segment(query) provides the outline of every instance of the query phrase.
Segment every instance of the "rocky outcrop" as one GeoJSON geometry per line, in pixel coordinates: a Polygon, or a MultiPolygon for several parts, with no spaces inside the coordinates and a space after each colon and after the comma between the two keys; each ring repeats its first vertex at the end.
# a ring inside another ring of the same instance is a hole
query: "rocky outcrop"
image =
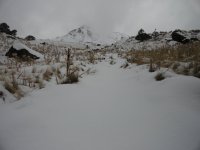
{"type": "Polygon", "coordinates": [[[28,41],[33,41],[37,39],[33,36],[31,35],[29,35],[24,39],[28,41]]]}
{"type": "Polygon", "coordinates": [[[141,41],[145,41],[148,40],[152,38],[149,34],[145,33],[143,29],[141,29],[140,31],[139,29],[138,35],[134,38],[137,40],[143,42],[141,41]]]}
{"type": "Polygon", "coordinates": [[[185,35],[184,37],[184,32],[180,30],[176,30],[172,32],[172,39],[175,41],[179,42],[183,44],[189,43],[190,42],[190,38],[189,40],[185,35]]]}
{"type": "Polygon", "coordinates": [[[10,57],[8,58],[14,58],[12,57],[18,58],[23,61],[28,61],[32,59],[33,60],[39,59],[40,58],[32,54],[27,50],[26,49],[22,49],[18,50],[16,49],[12,46],[6,54],[6,56],[10,57]]]}
{"type": "Polygon", "coordinates": [[[16,36],[17,32],[17,30],[10,30],[10,27],[5,23],[1,23],[0,26],[0,32],[5,33],[9,35],[16,36]]]}
{"type": "Polygon", "coordinates": [[[44,56],[40,53],[27,47],[27,46],[21,43],[20,41],[16,40],[13,44],[11,48],[7,51],[6,56],[10,58],[16,58],[20,60],[21,61],[39,60],[40,61],[44,60],[44,56]]]}

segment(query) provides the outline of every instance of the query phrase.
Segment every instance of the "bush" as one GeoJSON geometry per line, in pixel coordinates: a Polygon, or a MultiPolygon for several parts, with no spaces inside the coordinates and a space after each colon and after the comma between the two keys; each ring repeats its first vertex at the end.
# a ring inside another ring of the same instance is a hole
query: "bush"
{"type": "Polygon", "coordinates": [[[155,76],[155,80],[158,81],[164,80],[165,78],[163,73],[159,73],[155,76]]]}
{"type": "Polygon", "coordinates": [[[37,69],[35,66],[33,66],[32,71],[32,73],[36,73],[37,69]]]}
{"type": "Polygon", "coordinates": [[[45,85],[43,81],[41,80],[39,80],[38,85],[39,89],[41,89],[45,87],[45,85]]]}
{"type": "Polygon", "coordinates": [[[95,63],[95,56],[93,52],[89,52],[88,57],[88,59],[89,63],[95,64],[93,63],[95,63]]]}
{"type": "Polygon", "coordinates": [[[110,63],[110,65],[113,65],[117,63],[113,60],[111,60],[110,63]]]}
{"type": "Polygon", "coordinates": [[[67,78],[63,81],[62,80],[61,84],[71,84],[79,82],[79,75],[76,73],[73,73],[69,74],[67,78]]]}
{"type": "Polygon", "coordinates": [[[7,90],[12,94],[18,99],[19,99],[24,96],[24,94],[22,90],[21,90],[16,82],[10,83],[12,82],[6,81],[5,80],[4,85],[5,89],[7,90]]]}
{"type": "Polygon", "coordinates": [[[120,67],[120,68],[124,68],[124,69],[128,67],[129,67],[129,63],[127,62],[126,62],[121,66],[120,67]]]}
{"type": "Polygon", "coordinates": [[[174,63],[172,68],[173,70],[177,70],[180,65],[180,63],[174,63]]]}
{"type": "Polygon", "coordinates": [[[79,81],[79,77],[77,73],[71,73],[68,77],[68,78],[71,84],[72,83],[77,83],[79,81]]]}
{"type": "Polygon", "coordinates": [[[55,73],[56,77],[59,77],[57,78],[62,79],[62,74],[59,68],[57,68],[55,73]]]}
{"type": "Polygon", "coordinates": [[[150,61],[149,72],[155,72],[155,68],[154,70],[152,60],[151,58],[150,61]]]}
{"type": "Polygon", "coordinates": [[[16,93],[16,92],[19,88],[17,84],[13,83],[15,84],[10,83],[12,82],[6,81],[5,80],[4,85],[5,89],[11,93],[12,94],[16,93]]]}
{"type": "Polygon", "coordinates": [[[43,74],[43,78],[44,80],[49,81],[51,80],[51,76],[53,75],[52,70],[51,72],[48,68],[43,74]]]}

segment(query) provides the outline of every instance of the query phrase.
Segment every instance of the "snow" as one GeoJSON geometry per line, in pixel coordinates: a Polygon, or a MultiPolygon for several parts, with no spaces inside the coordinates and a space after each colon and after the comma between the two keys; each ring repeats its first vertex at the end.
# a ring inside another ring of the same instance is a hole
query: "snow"
{"type": "Polygon", "coordinates": [[[44,60],[44,56],[40,53],[27,47],[27,46],[21,43],[20,41],[16,40],[15,42],[14,40],[13,47],[14,48],[17,50],[26,49],[28,52],[29,50],[29,54],[30,53],[40,58],[38,59],[40,60],[44,60]]]}
{"type": "Polygon", "coordinates": [[[27,97],[15,103],[0,105],[0,150],[59,150],[64,149],[73,150],[100,150],[104,149],[111,150],[128,150],[132,149],[137,150],[194,150],[199,148],[200,134],[200,95],[199,91],[200,85],[200,80],[196,78],[192,77],[178,75],[171,73],[169,77],[164,80],[159,82],[154,80],[155,73],[149,73],[146,66],[133,66],[129,69],[121,69],[120,67],[125,61],[115,58],[116,64],[111,66],[108,62],[103,62],[95,65],[97,72],[93,75],[85,76],[78,84],[68,85],[48,86],[44,89],[33,92],[27,97]]]}

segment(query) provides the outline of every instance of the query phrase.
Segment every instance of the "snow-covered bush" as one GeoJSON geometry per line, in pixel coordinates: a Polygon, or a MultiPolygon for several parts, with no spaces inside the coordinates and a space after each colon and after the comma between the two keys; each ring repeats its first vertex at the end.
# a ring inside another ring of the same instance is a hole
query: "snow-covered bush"
{"type": "Polygon", "coordinates": [[[43,79],[47,81],[50,81],[53,74],[53,73],[48,67],[45,72],[43,74],[43,79]]]}

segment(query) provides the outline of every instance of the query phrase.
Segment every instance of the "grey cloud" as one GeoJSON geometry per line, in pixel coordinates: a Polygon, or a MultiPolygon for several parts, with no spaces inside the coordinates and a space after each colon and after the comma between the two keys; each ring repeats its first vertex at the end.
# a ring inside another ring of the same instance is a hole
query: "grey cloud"
{"type": "Polygon", "coordinates": [[[19,36],[26,36],[27,34],[31,34],[41,38],[51,38],[63,35],[72,29],[76,28],[84,24],[96,28],[96,30],[102,33],[106,33],[116,31],[125,33],[131,35],[135,34],[140,28],[144,28],[148,32],[152,32],[156,28],[159,30],[172,30],[177,28],[188,29],[200,28],[200,8],[200,4],[199,0],[150,0],[79,0],[16,0],[0,0],[0,22],[7,22],[11,28],[17,28],[19,36]]]}

